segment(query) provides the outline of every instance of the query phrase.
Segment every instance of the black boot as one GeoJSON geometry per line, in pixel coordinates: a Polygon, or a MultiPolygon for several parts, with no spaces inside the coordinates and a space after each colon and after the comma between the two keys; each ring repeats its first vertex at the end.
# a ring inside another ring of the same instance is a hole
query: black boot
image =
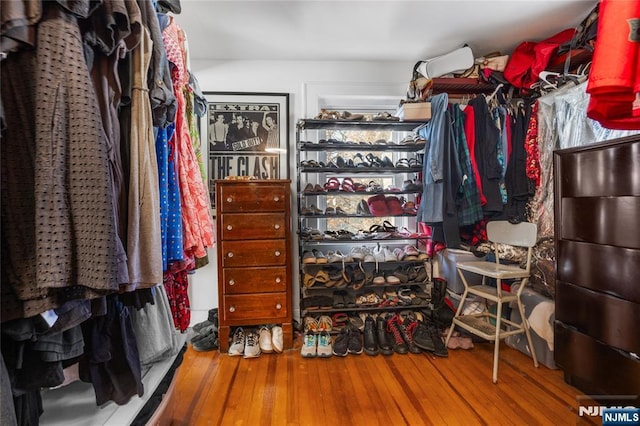
{"type": "Polygon", "coordinates": [[[402,322],[400,326],[400,330],[403,338],[407,345],[409,352],[416,354],[418,354],[422,352],[420,348],[415,344],[413,337],[414,331],[418,324],[417,320],[414,318],[405,318],[402,322]]]}
{"type": "Polygon", "coordinates": [[[444,343],[441,336],[441,329],[436,324],[432,322],[428,322],[427,325],[428,331],[434,346],[434,355],[441,357],[448,357],[448,352],[447,348],[444,343]]]}
{"type": "Polygon", "coordinates": [[[422,349],[429,352],[434,352],[435,348],[428,326],[422,321],[418,321],[418,324],[415,329],[413,337],[415,345],[422,349]]]}
{"type": "Polygon", "coordinates": [[[390,336],[386,328],[387,324],[382,314],[379,314],[376,320],[376,327],[378,344],[380,352],[384,355],[392,355],[394,351],[391,341],[390,336]]]}
{"type": "Polygon", "coordinates": [[[379,354],[379,349],[378,340],[376,334],[376,326],[375,321],[372,317],[368,315],[365,320],[364,329],[364,350],[365,354],[371,356],[375,356],[379,354]]]}
{"type": "Polygon", "coordinates": [[[395,314],[386,320],[387,331],[392,335],[393,341],[392,339],[393,348],[394,352],[400,354],[408,354],[408,347],[403,338],[401,329],[402,327],[402,320],[398,314],[395,314]]]}

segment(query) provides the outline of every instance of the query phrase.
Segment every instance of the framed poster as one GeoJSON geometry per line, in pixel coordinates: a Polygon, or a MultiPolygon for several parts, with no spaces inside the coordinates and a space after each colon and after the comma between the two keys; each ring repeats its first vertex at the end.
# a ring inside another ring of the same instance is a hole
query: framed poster
{"type": "Polygon", "coordinates": [[[232,176],[252,176],[258,179],[288,179],[289,111],[289,93],[283,93],[203,92],[208,104],[207,114],[201,119],[200,128],[202,142],[206,141],[208,152],[208,169],[209,187],[212,203],[214,202],[214,181],[232,176]]]}

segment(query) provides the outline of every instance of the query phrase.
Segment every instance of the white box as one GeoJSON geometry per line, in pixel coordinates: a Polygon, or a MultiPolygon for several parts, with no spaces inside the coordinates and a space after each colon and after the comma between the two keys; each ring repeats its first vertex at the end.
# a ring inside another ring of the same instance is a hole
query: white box
{"type": "MultiPolygon", "coordinates": [[[[436,253],[436,260],[438,263],[438,277],[444,278],[447,282],[447,288],[453,292],[459,294],[464,293],[464,285],[456,269],[457,262],[477,261],[481,261],[485,260],[485,256],[481,257],[477,257],[472,253],[464,250],[454,249],[445,249],[436,253]]],[[[482,282],[482,276],[464,271],[463,273],[469,285],[480,285],[482,282]]]]}

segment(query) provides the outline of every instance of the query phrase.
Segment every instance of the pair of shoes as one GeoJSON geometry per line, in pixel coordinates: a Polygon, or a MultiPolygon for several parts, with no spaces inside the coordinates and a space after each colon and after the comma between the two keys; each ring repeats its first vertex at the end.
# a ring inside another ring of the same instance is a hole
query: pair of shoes
{"type": "Polygon", "coordinates": [[[413,339],[414,330],[417,326],[417,321],[413,318],[408,317],[403,320],[398,314],[395,314],[387,320],[387,330],[393,335],[393,348],[395,353],[402,354],[409,352],[416,354],[421,353],[421,349],[416,345],[413,339]]]}
{"type": "Polygon", "coordinates": [[[362,332],[358,329],[351,325],[347,325],[336,338],[333,347],[333,355],[345,357],[348,354],[361,354],[363,351],[362,336],[362,332]]]}
{"type": "Polygon", "coordinates": [[[419,321],[414,333],[414,341],[417,346],[426,351],[430,352],[439,357],[448,357],[448,351],[446,346],[445,346],[439,329],[433,321],[427,319],[423,321],[419,321]]]}
{"type": "Polygon", "coordinates": [[[215,350],[219,348],[218,334],[218,330],[216,325],[210,325],[210,326],[202,328],[199,333],[194,336],[191,340],[192,348],[197,351],[208,351],[215,350]]]}
{"type": "Polygon", "coordinates": [[[218,327],[218,308],[214,308],[208,311],[208,318],[204,321],[196,324],[192,326],[192,330],[198,334],[203,328],[213,326],[218,327]]]}
{"type": "Polygon", "coordinates": [[[281,353],[283,350],[283,331],[281,326],[275,325],[270,328],[266,325],[264,325],[259,328],[258,334],[259,336],[259,348],[262,353],[273,353],[271,352],[281,353]]]}
{"type": "Polygon", "coordinates": [[[332,356],[332,349],[331,338],[329,332],[323,329],[317,333],[310,330],[304,334],[303,343],[301,350],[301,356],[305,358],[312,358],[314,357],[327,358],[332,356]]]}
{"type": "Polygon", "coordinates": [[[231,345],[228,352],[229,356],[242,356],[245,358],[257,358],[261,353],[258,334],[253,330],[248,330],[246,333],[242,327],[238,327],[234,332],[231,345]]]}

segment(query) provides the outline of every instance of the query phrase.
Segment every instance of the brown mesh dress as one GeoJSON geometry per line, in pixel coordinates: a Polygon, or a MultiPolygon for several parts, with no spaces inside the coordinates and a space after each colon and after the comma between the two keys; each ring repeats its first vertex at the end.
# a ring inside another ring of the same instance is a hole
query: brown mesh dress
{"type": "MultiPolygon", "coordinates": [[[[30,316],[58,305],[68,298],[76,298],[80,292],[89,297],[118,290],[116,239],[106,145],[94,92],[83,55],[82,42],[75,15],[88,16],[90,1],[62,2],[44,2],[43,18],[38,27],[37,51],[13,53],[2,64],[2,94],[8,129],[2,141],[2,229],[3,235],[2,278],[3,294],[9,285],[16,296],[23,302],[23,316],[30,316]],[[53,297],[51,289],[64,289],[62,297],[53,297]]],[[[3,297],[3,320],[5,320],[5,306],[3,297]]]]}

